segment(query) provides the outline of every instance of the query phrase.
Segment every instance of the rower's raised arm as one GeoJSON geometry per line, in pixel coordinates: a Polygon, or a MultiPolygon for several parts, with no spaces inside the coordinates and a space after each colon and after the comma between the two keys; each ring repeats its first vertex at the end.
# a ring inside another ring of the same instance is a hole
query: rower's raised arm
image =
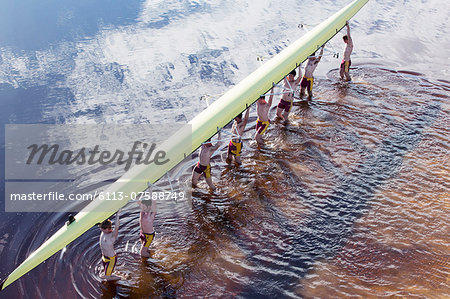
{"type": "Polygon", "coordinates": [[[300,63],[300,65],[298,67],[298,77],[295,81],[295,84],[299,84],[302,78],[302,72],[301,67],[302,63],[300,63]]]}
{"type": "Polygon", "coordinates": [[[271,107],[273,98],[274,96],[274,88],[272,87],[271,91],[270,89],[270,94],[268,102],[268,106],[271,107]]]}
{"type": "Polygon", "coordinates": [[[348,21],[346,21],[347,35],[348,39],[351,41],[350,29],[348,21]]]}
{"type": "Polygon", "coordinates": [[[114,237],[114,241],[116,240],[118,236],[119,224],[120,224],[119,215],[121,211],[121,209],[119,209],[116,214],[115,225],[113,236],[114,237]]]}
{"type": "Polygon", "coordinates": [[[217,139],[218,137],[218,139],[216,143],[212,148],[211,151],[211,155],[219,148],[222,142],[221,137],[221,131],[219,131],[218,134],[217,139]]]}
{"type": "Polygon", "coordinates": [[[316,61],[316,64],[319,63],[323,55],[324,47],[325,46],[324,44],[321,48],[321,50],[318,57],[316,61]]]}
{"type": "Polygon", "coordinates": [[[249,116],[249,112],[250,110],[251,109],[247,108],[243,121],[244,128],[246,126],[249,116]]]}

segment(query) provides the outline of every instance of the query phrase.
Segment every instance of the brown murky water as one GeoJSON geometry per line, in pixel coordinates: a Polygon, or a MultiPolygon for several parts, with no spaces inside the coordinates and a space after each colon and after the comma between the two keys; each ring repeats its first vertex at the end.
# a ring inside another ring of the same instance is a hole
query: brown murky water
{"type": "MultiPolygon", "coordinates": [[[[210,195],[203,180],[190,201],[160,203],[155,223],[156,235],[149,260],[139,258],[139,207],[132,202],[122,210],[119,238],[115,246],[118,256],[117,270],[130,276],[129,280],[102,284],[98,228],[93,228],[0,293],[0,298],[166,298],[265,298],[450,298],[450,182],[449,163],[450,109],[448,0],[394,1],[372,0],[350,22],[355,43],[351,84],[340,82],[336,68],[340,63],[330,55],[322,59],[315,73],[314,101],[293,106],[288,126],[273,122],[265,135],[266,145],[259,150],[252,141],[245,141],[242,167],[227,167],[220,154],[214,158],[212,173],[218,192],[210,195]]],[[[273,3],[258,1],[154,1],[132,1],[130,22],[109,22],[107,16],[128,18],[117,3],[104,10],[104,2],[96,1],[88,16],[83,1],[78,12],[74,1],[59,5],[39,2],[2,8],[4,24],[0,36],[0,117],[4,123],[133,123],[146,124],[185,123],[206,107],[198,98],[203,94],[221,94],[257,68],[256,54],[267,59],[350,1],[288,1],[273,3]],[[23,24],[22,15],[30,19],[23,24]],[[300,22],[308,26],[299,29],[300,22]]],[[[68,215],[53,213],[5,213],[0,210],[0,278],[4,278],[32,252],[64,224],[68,215]]],[[[79,168],[84,191],[97,188],[96,173],[79,168]]],[[[178,184],[186,184],[190,179],[192,160],[178,167],[178,184]]],[[[326,45],[327,53],[343,50],[340,33],[326,45]]],[[[253,106],[245,137],[253,137],[256,115],[253,106]]]]}
{"type": "MultiPolygon", "coordinates": [[[[289,125],[273,123],[265,135],[266,145],[258,150],[252,140],[245,143],[242,167],[227,167],[219,155],[214,158],[213,176],[219,191],[213,195],[205,191],[206,184],[203,180],[190,201],[161,203],[156,221],[156,237],[152,247],[152,258],[143,262],[138,255],[138,206],[130,203],[122,212],[120,236],[116,247],[119,259],[117,270],[131,275],[131,279],[113,284],[100,283],[98,276],[101,270],[97,229],[92,229],[63,252],[56,255],[17,283],[23,294],[31,292],[46,297],[64,293],[69,297],[195,297],[269,297],[340,298],[351,297],[378,298],[387,297],[424,298],[442,298],[450,296],[449,211],[449,135],[450,111],[448,101],[450,82],[431,82],[420,75],[361,65],[353,70],[354,82],[346,84],[337,80],[337,70],[330,71],[326,79],[317,81],[315,97],[311,103],[294,106],[289,125]],[[53,281],[53,288],[37,288],[53,281]]],[[[245,136],[250,138],[254,133],[255,115],[253,110],[245,136]]],[[[29,243],[40,244],[39,240],[29,240],[18,247],[19,252],[30,252],[29,243]]],[[[45,219],[36,219],[35,225],[62,221],[50,216],[45,219]]],[[[189,166],[178,179],[182,182],[190,179],[190,170],[189,166]]],[[[42,231],[55,229],[49,224],[42,231]]],[[[47,233],[36,237],[44,239],[47,233]]]]}

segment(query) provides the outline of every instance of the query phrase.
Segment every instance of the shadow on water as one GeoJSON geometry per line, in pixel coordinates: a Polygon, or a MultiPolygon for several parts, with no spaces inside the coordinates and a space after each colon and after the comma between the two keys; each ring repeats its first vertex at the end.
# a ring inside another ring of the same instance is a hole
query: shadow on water
{"type": "MultiPolygon", "coordinates": [[[[226,168],[221,174],[223,192],[219,196],[200,192],[193,193],[192,221],[188,221],[188,230],[194,234],[195,241],[190,250],[192,256],[189,273],[191,280],[186,281],[186,287],[178,290],[179,295],[197,294],[241,296],[249,298],[297,296],[302,285],[300,281],[321,261],[335,258],[345,246],[351,246],[353,229],[356,221],[369,211],[378,189],[390,179],[396,177],[406,155],[414,150],[423,137],[424,131],[428,129],[442,112],[441,101],[429,97],[424,106],[416,103],[404,110],[407,115],[409,109],[415,109],[414,115],[403,116],[401,124],[395,122],[394,116],[385,115],[390,108],[377,107],[371,97],[388,100],[389,95],[382,95],[377,86],[358,87],[359,81],[339,88],[348,89],[341,98],[361,102],[375,110],[382,121],[376,125],[374,132],[379,140],[371,147],[360,140],[361,135],[345,128],[342,123],[338,123],[340,106],[347,108],[353,104],[339,103],[326,103],[336,115],[332,116],[322,113],[321,118],[332,123],[318,126],[333,127],[336,132],[343,132],[361,159],[351,171],[345,171],[330,159],[328,149],[321,148],[320,141],[328,138],[327,134],[319,131],[314,133],[314,141],[308,140],[308,128],[303,128],[302,121],[313,122],[315,113],[321,113],[321,104],[301,105],[301,111],[292,116],[293,122],[286,126],[275,124],[272,135],[265,137],[276,139],[258,151],[250,146],[248,161],[240,168],[226,168]],[[313,192],[304,180],[293,169],[295,163],[306,164],[306,159],[295,157],[299,153],[288,148],[302,148],[304,157],[308,157],[334,177],[335,183],[328,192],[313,192]],[[296,218],[291,216],[298,210],[298,202],[303,202],[309,210],[296,218]],[[239,247],[240,253],[227,253],[222,251],[230,242],[239,247]],[[219,284],[224,288],[220,291],[208,292],[207,287],[219,284]],[[209,272],[210,264],[215,265],[214,272],[209,272]],[[287,151],[279,150],[288,145],[287,151]],[[207,280],[204,285],[200,278],[207,280]]],[[[401,91],[388,91],[396,97],[405,96],[401,91]]],[[[410,251],[405,251],[405,256],[413,256],[410,251]]],[[[223,165],[216,163],[215,169],[223,165]]]]}
{"type": "MultiPolygon", "coordinates": [[[[256,275],[252,284],[245,287],[240,294],[245,297],[268,297],[292,295],[294,290],[291,286],[297,286],[298,280],[304,277],[317,260],[334,257],[342,248],[352,232],[352,228],[356,220],[366,212],[378,187],[390,178],[394,176],[401,165],[405,154],[412,150],[422,138],[422,131],[430,126],[441,110],[440,105],[436,103],[425,107],[416,119],[403,124],[403,128],[383,140],[380,146],[359,165],[354,172],[342,178],[342,181],[325,200],[326,204],[319,210],[308,216],[309,220],[296,227],[293,223],[288,230],[294,230],[296,237],[290,240],[291,253],[283,256],[283,262],[288,263],[291,270],[295,275],[283,275],[279,272],[272,273],[264,272],[256,275]]],[[[291,170],[284,157],[276,156],[275,160],[279,165],[285,176],[291,180],[292,185],[298,186],[295,190],[298,197],[311,201],[318,200],[302,188],[303,182],[291,170]]],[[[290,222],[287,218],[283,219],[282,212],[277,210],[275,220],[281,218],[280,226],[290,222]]],[[[248,255],[248,258],[258,264],[262,262],[248,255]]],[[[239,242],[241,246],[245,247],[246,242],[239,242]]]]}
{"type": "MultiPolygon", "coordinates": [[[[369,244],[376,254],[383,254],[383,244],[372,244],[367,236],[353,239],[355,223],[370,211],[376,194],[388,180],[397,176],[407,154],[414,151],[424,134],[445,111],[437,90],[432,90],[418,103],[399,100],[409,95],[401,87],[385,88],[384,78],[362,83],[357,81],[350,85],[319,81],[317,99],[294,110],[289,125],[272,124],[265,136],[267,144],[258,150],[252,141],[244,141],[243,166],[228,166],[220,159],[214,158],[212,173],[218,192],[214,193],[205,190],[206,184],[202,180],[200,188],[193,191],[192,202],[176,203],[170,202],[160,206],[155,223],[156,235],[151,259],[143,262],[137,253],[139,245],[138,206],[131,204],[122,210],[120,232],[116,247],[119,260],[117,270],[131,274],[131,279],[115,283],[102,284],[98,277],[101,269],[97,227],[83,234],[82,240],[69,245],[66,253],[58,253],[10,289],[23,294],[54,295],[60,293],[89,297],[190,297],[194,296],[259,298],[266,297],[298,297],[309,274],[323,261],[336,259],[358,273],[365,270],[361,265],[376,258],[362,244],[369,244]],[[54,282],[54,288],[45,291],[40,287],[50,281],[54,282]],[[358,250],[361,255],[353,257],[354,252],[346,253],[347,248],[358,250]],[[59,274],[66,273],[70,267],[71,278],[59,274]],[[329,101],[322,100],[332,93],[329,101]]],[[[30,225],[40,225],[42,232],[19,239],[20,230],[9,244],[19,249],[19,254],[5,250],[0,257],[10,269],[46,238],[49,232],[62,224],[63,217],[59,215],[30,221],[30,225]]],[[[253,136],[255,118],[252,114],[245,135],[253,136]]],[[[405,85],[421,92],[422,88],[413,79],[405,85]]],[[[180,180],[189,182],[191,170],[187,169],[180,180]]],[[[401,76],[393,73],[398,85],[403,83],[401,76]]],[[[417,257],[413,251],[405,251],[406,257],[417,257]]],[[[439,257],[443,266],[447,263],[446,257],[439,257]]],[[[19,222],[18,217],[12,216],[11,220],[19,222]]]]}

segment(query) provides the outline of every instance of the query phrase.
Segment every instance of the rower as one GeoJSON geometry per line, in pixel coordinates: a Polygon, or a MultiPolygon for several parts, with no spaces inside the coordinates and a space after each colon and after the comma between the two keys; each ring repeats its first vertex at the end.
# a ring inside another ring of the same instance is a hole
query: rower
{"type": "Polygon", "coordinates": [[[244,118],[242,118],[242,113],[235,117],[233,123],[232,127],[232,131],[233,137],[229,143],[228,148],[228,155],[226,161],[229,165],[234,157],[235,163],[239,165],[242,164],[240,156],[241,156],[242,144],[242,136],[244,132],[249,116],[249,109],[247,109],[244,118]]]}

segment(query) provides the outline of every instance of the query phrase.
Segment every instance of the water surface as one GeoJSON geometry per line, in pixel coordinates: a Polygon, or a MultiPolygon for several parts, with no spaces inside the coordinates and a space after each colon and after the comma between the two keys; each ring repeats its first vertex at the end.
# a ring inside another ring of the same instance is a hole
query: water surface
{"type": "MultiPolygon", "coordinates": [[[[449,297],[449,160],[449,44],[448,24],[449,6],[445,1],[394,2],[371,1],[351,22],[354,45],[352,83],[339,82],[337,68],[340,61],[330,55],[323,58],[316,72],[313,102],[293,107],[288,126],[274,122],[265,135],[266,145],[259,150],[252,141],[245,141],[242,167],[228,167],[218,154],[213,160],[213,178],[219,191],[209,195],[203,181],[190,201],[161,204],[155,221],[157,236],[152,246],[152,258],[143,262],[138,255],[138,206],[132,202],[122,210],[120,232],[116,247],[119,259],[117,270],[131,275],[131,279],[115,284],[103,284],[97,276],[101,271],[98,228],[93,228],[74,242],[7,288],[1,295],[27,298],[64,296],[93,298],[120,296],[143,297],[296,297],[315,298],[360,296],[366,298],[401,296],[412,298],[449,297]]],[[[88,4],[83,2],[18,4],[11,1],[3,4],[1,20],[5,29],[0,36],[0,115],[3,123],[119,123],[186,123],[206,107],[201,95],[211,95],[211,102],[259,66],[258,55],[268,59],[305,33],[297,24],[315,25],[344,5],[348,1],[323,1],[262,3],[257,1],[132,1],[125,5],[104,1],[88,4]]],[[[0,213],[0,277],[4,277],[66,222],[67,214],[57,213],[0,213]]],[[[79,169],[80,180],[69,187],[91,190],[99,187],[94,174],[79,169]]],[[[177,181],[183,185],[190,177],[190,161],[181,166],[177,181]]],[[[342,53],[343,47],[339,33],[326,49],[342,53]]],[[[245,137],[253,137],[256,114],[253,106],[245,137]]]]}

